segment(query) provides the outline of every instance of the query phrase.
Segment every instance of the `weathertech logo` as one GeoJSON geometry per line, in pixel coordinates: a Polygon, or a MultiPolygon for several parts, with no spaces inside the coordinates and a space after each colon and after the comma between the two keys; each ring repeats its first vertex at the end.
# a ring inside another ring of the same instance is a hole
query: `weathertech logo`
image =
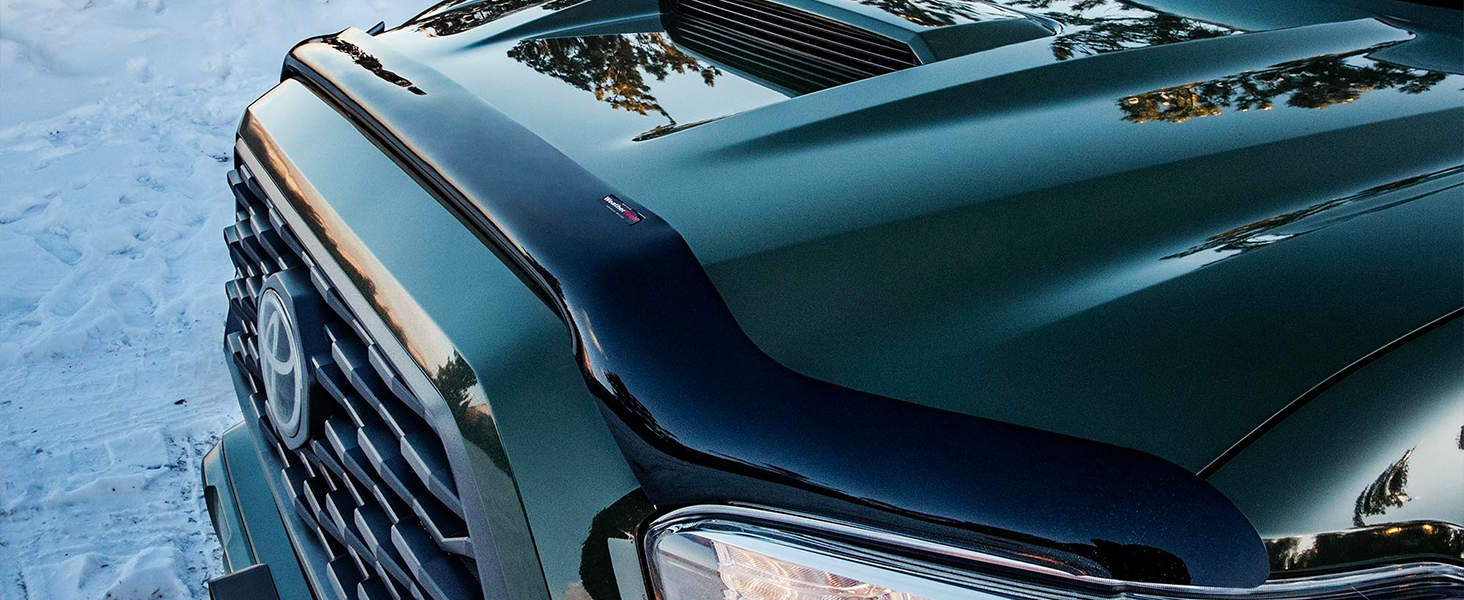
{"type": "Polygon", "coordinates": [[[633,208],[624,202],[612,195],[607,195],[600,200],[608,209],[615,213],[628,225],[633,225],[643,220],[643,216],[633,208]]]}

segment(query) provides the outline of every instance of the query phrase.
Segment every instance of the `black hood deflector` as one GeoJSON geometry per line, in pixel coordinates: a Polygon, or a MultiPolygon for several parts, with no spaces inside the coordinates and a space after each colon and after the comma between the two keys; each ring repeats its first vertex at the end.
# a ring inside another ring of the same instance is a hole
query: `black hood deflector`
{"type": "Polygon", "coordinates": [[[1268,576],[1266,552],[1250,523],[1226,498],[1193,474],[1158,457],[1128,449],[861,393],[797,374],[770,359],[743,333],[685,241],[667,222],[609,186],[534,134],[441,74],[391,51],[360,30],[301,43],[287,58],[284,76],[302,79],[346,113],[486,237],[563,317],[569,328],[582,371],[652,502],[663,507],[702,503],[753,503],[858,522],[1011,556],[1038,554],[1079,574],[1135,581],[1242,587],[1258,585],[1268,576]],[[642,217],[634,225],[606,208],[611,194],[642,217]]]}

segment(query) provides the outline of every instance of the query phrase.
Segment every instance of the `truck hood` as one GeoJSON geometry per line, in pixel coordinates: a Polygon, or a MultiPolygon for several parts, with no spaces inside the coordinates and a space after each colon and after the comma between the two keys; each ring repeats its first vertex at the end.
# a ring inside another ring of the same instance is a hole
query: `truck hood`
{"type": "Polygon", "coordinates": [[[1308,2],[1241,10],[1238,2],[1031,0],[996,5],[950,0],[800,2],[805,9],[909,41],[925,64],[830,87],[806,90],[678,39],[666,9],[653,0],[501,1],[443,4],[376,39],[453,79],[670,223],[685,238],[744,331],[773,359],[802,374],[861,391],[1143,450],[1197,472],[1308,388],[1366,353],[1464,303],[1461,191],[1464,180],[1464,86],[1458,14],[1402,5],[1308,2]],[[1026,33],[987,43],[989,29],[959,27],[984,22],[992,9],[1026,33]]]}

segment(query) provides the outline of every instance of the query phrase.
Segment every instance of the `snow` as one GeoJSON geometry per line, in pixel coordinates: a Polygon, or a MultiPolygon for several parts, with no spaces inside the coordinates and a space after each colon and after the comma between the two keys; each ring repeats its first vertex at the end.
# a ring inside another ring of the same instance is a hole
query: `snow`
{"type": "Polygon", "coordinates": [[[428,2],[373,0],[0,0],[0,600],[207,599],[204,581],[221,572],[221,556],[202,502],[199,466],[202,455],[239,416],[220,349],[225,302],[221,286],[232,273],[220,232],[232,219],[232,200],[224,185],[237,120],[246,104],[277,81],[282,55],[299,39],[344,28],[402,21],[428,2]]]}
{"type": "Polygon", "coordinates": [[[188,588],[181,580],[175,568],[181,561],[177,548],[151,547],[129,558],[121,564],[115,564],[99,553],[86,553],[55,564],[27,568],[24,573],[25,588],[33,598],[105,598],[109,600],[128,598],[188,598],[188,588]]]}

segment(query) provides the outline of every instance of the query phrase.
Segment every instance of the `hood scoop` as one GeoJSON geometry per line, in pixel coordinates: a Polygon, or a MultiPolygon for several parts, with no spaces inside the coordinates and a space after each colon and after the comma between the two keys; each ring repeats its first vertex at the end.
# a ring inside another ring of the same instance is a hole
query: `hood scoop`
{"type": "Polygon", "coordinates": [[[675,0],[666,26],[674,41],[715,62],[795,94],[810,92],[919,65],[921,60],[908,44],[826,17],[767,0],[675,0]]]}
{"type": "Polygon", "coordinates": [[[906,0],[899,2],[872,0],[666,0],[662,22],[677,44],[725,67],[795,95],[811,92],[940,60],[1055,34],[1058,25],[1050,20],[993,4],[971,0],[906,0]]]}

